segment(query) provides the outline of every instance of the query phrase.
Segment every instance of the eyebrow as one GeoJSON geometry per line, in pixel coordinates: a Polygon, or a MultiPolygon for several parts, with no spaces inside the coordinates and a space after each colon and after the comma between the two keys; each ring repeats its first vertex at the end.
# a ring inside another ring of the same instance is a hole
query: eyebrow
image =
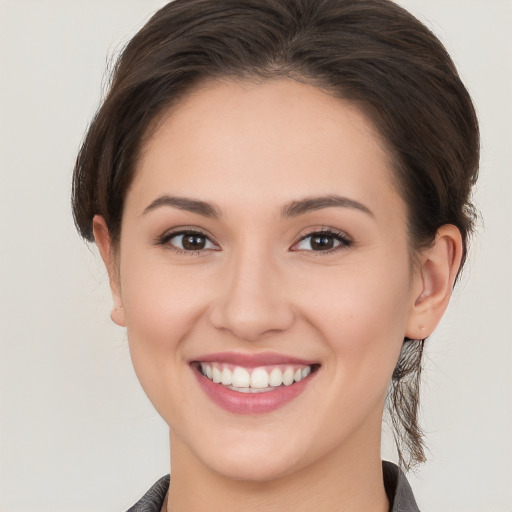
{"type": "Polygon", "coordinates": [[[373,217],[375,216],[370,209],[358,201],[348,198],[336,195],[328,195],[326,196],[305,198],[300,200],[293,201],[284,207],[282,211],[282,217],[286,218],[293,217],[309,212],[325,208],[334,207],[340,207],[356,209],[361,211],[373,217]]]}
{"type": "Polygon", "coordinates": [[[184,210],[211,218],[219,218],[221,215],[219,208],[212,204],[204,201],[188,198],[166,195],[164,195],[157,198],[144,209],[143,215],[162,206],[172,207],[184,210]]]}
{"type": "MultiPolygon", "coordinates": [[[[341,207],[359,210],[373,217],[373,212],[367,207],[358,201],[348,198],[336,195],[326,195],[328,196],[312,197],[293,201],[284,206],[281,213],[282,218],[295,217],[316,210],[332,207],[341,207]]],[[[214,204],[199,200],[188,198],[168,195],[164,195],[159,197],[149,204],[143,211],[143,215],[151,211],[164,206],[177,208],[211,218],[217,219],[221,217],[221,210],[214,204]]]]}

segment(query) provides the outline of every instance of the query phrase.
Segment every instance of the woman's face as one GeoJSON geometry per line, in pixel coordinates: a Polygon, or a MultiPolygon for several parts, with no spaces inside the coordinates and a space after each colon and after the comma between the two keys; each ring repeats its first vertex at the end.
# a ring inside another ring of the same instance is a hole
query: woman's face
{"type": "Polygon", "coordinates": [[[311,86],[284,79],[261,83],[219,82],[197,89],[161,121],[142,151],[136,174],[126,198],[118,256],[118,280],[113,287],[117,303],[124,307],[113,315],[118,324],[126,325],[134,368],[146,393],[170,427],[173,454],[235,479],[268,480],[329,459],[379,457],[381,417],[387,387],[401,348],[419,285],[419,277],[411,267],[406,226],[406,206],[393,186],[389,158],[367,119],[354,107],[311,86]]]}

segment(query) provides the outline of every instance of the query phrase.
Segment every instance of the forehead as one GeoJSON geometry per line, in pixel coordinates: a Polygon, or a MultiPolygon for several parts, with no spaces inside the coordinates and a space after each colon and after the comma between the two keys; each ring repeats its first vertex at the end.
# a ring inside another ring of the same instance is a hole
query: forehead
{"type": "MultiPolygon", "coordinates": [[[[338,193],[356,200],[364,199],[374,204],[399,199],[393,186],[390,158],[371,121],[351,103],[334,97],[315,87],[288,79],[279,79],[258,83],[243,81],[226,81],[208,82],[197,88],[164,115],[152,131],[141,153],[132,188],[141,204],[151,201],[157,194],[192,195],[223,203],[226,207],[236,202],[247,205],[282,203],[307,195],[324,195],[338,193]]],[[[127,203],[134,202],[129,193],[127,203]]]]}

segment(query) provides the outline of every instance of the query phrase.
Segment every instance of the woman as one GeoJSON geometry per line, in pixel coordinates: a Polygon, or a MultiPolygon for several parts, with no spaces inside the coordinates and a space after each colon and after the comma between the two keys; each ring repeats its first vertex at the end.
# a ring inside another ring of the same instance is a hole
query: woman
{"type": "Polygon", "coordinates": [[[128,44],[115,69],[111,89],[87,133],[75,167],[73,198],[75,222],[82,236],[97,244],[108,271],[113,297],[112,321],[126,328],[135,371],[148,397],[169,426],[173,480],[161,479],[132,510],[346,510],[355,511],[418,510],[401,468],[380,460],[380,429],[386,402],[394,426],[401,466],[404,470],[424,460],[421,431],[417,421],[419,375],[423,343],[441,319],[465,256],[474,216],[469,197],[478,167],[478,126],[471,100],[448,55],[437,39],[411,15],[388,0],[214,0],[177,0],[162,8],[128,44]]]}

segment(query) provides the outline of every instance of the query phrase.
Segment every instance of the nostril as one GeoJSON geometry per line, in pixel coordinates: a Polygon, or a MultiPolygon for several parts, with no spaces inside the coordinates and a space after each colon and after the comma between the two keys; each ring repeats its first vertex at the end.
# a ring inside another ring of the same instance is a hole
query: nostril
{"type": "Polygon", "coordinates": [[[233,297],[227,303],[215,305],[210,314],[210,323],[216,329],[228,333],[241,340],[252,342],[281,333],[291,328],[295,320],[295,315],[291,307],[286,304],[278,304],[269,302],[263,303],[256,301],[249,301],[247,297],[242,301],[236,301],[233,297]]]}

